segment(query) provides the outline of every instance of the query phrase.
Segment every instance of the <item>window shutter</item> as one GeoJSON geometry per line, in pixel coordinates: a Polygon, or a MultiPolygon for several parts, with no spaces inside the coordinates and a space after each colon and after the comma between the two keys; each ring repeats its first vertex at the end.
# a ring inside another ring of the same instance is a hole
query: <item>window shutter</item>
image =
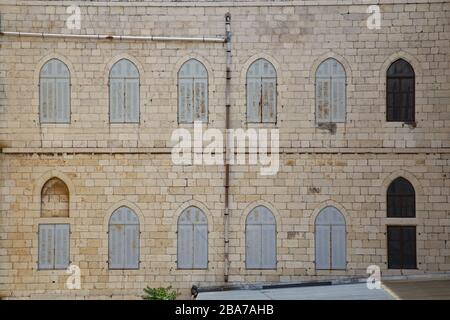
{"type": "Polygon", "coordinates": [[[117,123],[124,122],[124,94],[125,96],[124,80],[120,79],[110,79],[110,123],[117,123]]]}
{"type": "Polygon", "coordinates": [[[48,87],[47,95],[48,103],[48,121],[51,122],[55,122],[56,120],[56,115],[55,117],[56,109],[56,80],[52,79],[48,87]]]}
{"type": "Polygon", "coordinates": [[[403,233],[403,268],[408,269],[414,269],[417,267],[416,248],[416,227],[412,226],[405,226],[407,227],[402,227],[403,233]]]}
{"type": "Polygon", "coordinates": [[[259,122],[261,118],[261,80],[253,78],[249,78],[247,81],[247,122],[259,122]]]}
{"type": "Polygon", "coordinates": [[[404,105],[402,106],[405,111],[404,117],[405,121],[414,121],[415,119],[415,100],[414,83],[415,79],[413,78],[407,78],[402,81],[402,89],[404,97],[403,96],[403,101],[404,105]]]}
{"type": "Polygon", "coordinates": [[[179,79],[178,89],[179,91],[179,105],[178,103],[179,121],[181,123],[188,123],[193,122],[193,96],[192,79],[179,79]]]}
{"type": "Polygon", "coordinates": [[[409,181],[401,177],[400,177],[391,182],[388,188],[387,193],[387,217],[416,217],[415,200],[415,192],[414,188],[409,181]]]}
{"type": "Polygon", "coordinates": [[[247,122],[270,122],[275,123],[277,114],[276,107],[276,85],[277,77],[275,68],[270,62],[261,58],[255,61],[250,65],[246,75],[247,93],[247,122]]]}
{"type": "Polygon", "coordinates": [[[195,268],[195,269],[206,268],[208,267],[208,226],[206,217],[202,210],[194,206],[184,209],[178,220],[177,256],[178,264],[178,268],[190,269],[195,268]]]}
{"type": "Polygon", "coordinates": [[[46,109],[47,113],[45,121],[50,123],[55,122],[55,80],[53,79],[45,79],[47,83],[46,89],[45,96],[46,109]]]}
{"type": "Polygon", "coordinates": [[[346,106],[346,100],[345,96],[346,92],[345,79],[343,78],[332,78],[332,94],[333,98],[332,107],[332,122],[345,122],[346,106]]]}
{"type": "Polygon", "coordinates": [[[126,100],[125,115],[125,122],[135,123],[139,122],[139,79],[125,79],[126,86],[125,95],[126,100]]]}
{"type": "Polygon", "coordinates": [[[207,120],[207,107],[208,109],[207,100],[207,80],[205,79],[195,79],[194,82],[194,121],[201,121],[206,122],[207,120]]]}
{"type": "Polygon", "coordinates": [[[330,107],[330,79],[318,78],[316,80],[316,110],[317,122],[331,122],[330,107]]]}
{"type": "Polygon", "coordinates": [[[66,269],[69,265],[70,237],[70,224],[54,224],[55,230],[55,269],[66,269]]]}
{"type": "Polygon", "coordinates": [[[402,237],[401,232],[402,232],[401,228],[397,227],[387,226],[388,249],[388,269],[397,269],[401,268],[401,239],[402,237]]]}
{"type": "Polygon", "coordinates": [[[125,239],[125,263],[124,268],[131,269],[139,269],[139,225],[124,225],[125,239]]]}
{"type": "Polygon", "coordinates": [[[58,59],[51,59],[45,63],[40,72],[40,82],[39,96],[40,104],[39,108],[40,116],[40,121],[43,123],[66,123],[70,121],[70,74],[66,65],[58,59]]]}
{"type": "Polygon", "coordinates": [[[109,269],[139,269],[139,264],[140,245],[139,238],[140,238],[139,231],[139,220],[134,211],[127,207],[123,206],[114,211],[110,218],[109,225],[109,269]]]}
{"type": "Polygon", "coordinates": [[[417,266],[416,241],[416,226],[387,226],[388,252],[388,268],[393,269],[415,269],[417,266]]]}
{"type": "Polygon", "coordinates": [[[124,225],[116,224],[118,225],[110,225],[109,230],[109,269],[119,269],[124,268],[125,263],[124,248],[124,242],[125,238],[124,225]]]}
{"type": "Polygon", "coordinates": [[[49,92],[51,89],[52,84],[53,86],[53,80],[51,79],[42,78],[40,81],[40,120],[42,123],[49,122],[51,121],[49,117],[50,110],[52,107],[52,105],[49,99],[49,92]]]}
{"type": "Polygon", "coordinates": [[[262,243],[261,254],[261,267],[264,268],[271,269],[276,268],[276,229],[275,225],[264,225],[264,223],[261,227],[262,233],[261,239],[262,243]]]}
{"type": "Polygon", "coordinates": [[[178,224],[178,239],[177,244],[178,250],[177,251],[178,268],[193,268],[193,244],[194,240],[193,231],[193,225],[188,225],[178,224]]]}
{"type": "Polygon", "coordinates": [[[56,78],[55,81],[55,99],[54,118],[56,123],[61,122],[63,117],[62,115],[64,111],[63,90],[63,79],[60,79],[56,78]]]}
{"type": "Polygon", "coordinates": [[[276,221],[271,211],[266,206],[256,206],[248,215],[246,221],[246,267],[256,269],[272,269],[276,268],[276,221]]]}
{"type": "Polygon", "coordinates": [[[183,64],[178,73],[178,119],[179,123],[191,123],[195,121],[200,121],[207,122],[208,118],[208,76],[207,71],[203,64],[194,59],[190,59],[183,64]]]}
{"type": "Polygon", "coordinates": [[[316,225],[315,244],[315,250],[316,254],[315,255],[316,269],[330,269],[330,226],[316,225]]]}
{"type": "Polygon", "coordinates": [[[247,268],[261,268],[262,263],[261,262],[262,243],[261,234],[261,225],[257,225],[247,224],[246,229],[246,264],[247,268]]]}
{"type": "Polygon", "coordinates": [[[38,227],[39,246],[38,269],[54,269],[54,250],[55,252],[54,243],[55,243],[54,238],[54,226],[50,225],[40,224],[38,227]]]}
{"type": "Polygon", "coordinates": [[[263,77],[262,82],[262,122],[271,122],[275,123],[276,121],[276,79],[274,78],[264,79],[263,77]]]}
{"type": "Polygon", "coordinates": [[[387,121],[415,121],[415,74],[411,65],[406,61],[402,59],[399,59],[391,64],[387,71],[386,91],[387,97],[387,121]]]}
{"type": "Polygon", "coordinates": [[[55,115],[55,122],[60,123],[65,123],[69,122],[70,106],[70,88],[69,79],[60,78],[56,80],[56,92],[55,115]]]}
{"type": "Polygon", "coordinates": [[[332,244],[331,253],[332,253],[331,258],[331,269],[346,269],[346,238],[345,225],[331,225],[331,246],[332,244]]]}
{"type": "Polygon", "coordinates": [[[207,268],[208,264],[208,236],[207,225],[197,224],[199,225],[194,225],[193,232],[194,230],[193,240],[194,244],[193,253],[193,268],[207,268]]]}
{"type": "Polygon", "coordinates": [[[110,93],[110,123],[135,123],[139,122],[139,72],[135,65],[130,61],[126,59],[121,59],[113,65],[110,71],[109,79],[110,93]]]}

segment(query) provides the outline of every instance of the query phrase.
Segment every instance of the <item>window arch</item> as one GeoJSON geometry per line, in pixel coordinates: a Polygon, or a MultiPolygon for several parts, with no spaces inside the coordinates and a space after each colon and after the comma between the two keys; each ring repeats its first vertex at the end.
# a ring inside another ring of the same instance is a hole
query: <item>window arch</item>
{"type": "Polygon", "coordinates": [[[341,63],[332,58],[328,58],[320,64],[316,71],[316,119],[318,123],[330,123],[345,122],[346,112],[346,75],[345,70],[341,63]]]}
{"type": "Polygon", "coordinates": [[[63,181],[55,177],[48,180],[43,186],[41,190],[41,217],[69,217],[69,190],[67,186],[63,181]]]}
{"type": "Polygon", "coordinates": [[[110,123],[139,123],[140,88],[139,90],[140,82],[139,71],[135,65],[130,61],[126,59],[121,59],[112,66],[109,76],[109,102],[110,123]]]}
{"type": "Polygon", "coordinates": [[[345,219],[341,212],[336,207],[328,206],[320,211],[315,221],[315,259],[316,269],[321,270],[342,269],[346,269],[346,226],[345,219]]]}
{"type": "Polygon", "coordinates": [[[178,72],[178,123],[192,123],[196,121],[208,122],[208,75],[207,70],[201,62],[195,59],[190,59],[183,64],[178,72]]]}
{"type": "Polygon", "coordinates": [[[402,177],[399,177],[392,181],[387,190],[387,217],[416,217],[415,200],[415,192],[414,188],[410,182],[406,179],[402,177]]]}
{"type": "Polygon", "coordinates": [[[177,247],[177,264],[179,269],[206,269],[208,266],[208,225],[206,216],[202,210],[194,206],[190,206],[184,210],[178,218],[177,247]]]}
{"type": "Polygon", "coordinates": [[[268,60],[261,58],[253,62],[247,70],[246,82],[247,104],[247,122],[260,122],[275,123],[277,116],[277,75],[274,67],[268,60]]]}
{"type": "Polygon", "coordinates": [[[139,240],[140,236],[139,225],[139,221],[138,217],[134,211],[126,206],[122,206],[114,211],[111,216],[109,222],[109,269],[138,269],[139,265],[140,245],[139,240]]]}
{"type": "Polygon", "coordinates": [[[61,60],[55,59],[51,59],[42,66],[40,71],[39,84],[39,107],[40,123],[70,123],[70,72],[67,66],[61,60]]]}
{"type": "Polygon", "coordinates": [[[398,121],[411,122],[415,121],[415,74],[413,68],[408,62],[402,59],[398,59],[391,64],[387,71],[386,94],[387,92],[387,121],[398,121]]]}
{"type": "Polygon", "coordinates": [[[246,267],[249,269],[276,269],[277,262],[276,249],[276,222],[273,214],[266,206],[257,206],[249,213],[246,219],[246,267]]]}

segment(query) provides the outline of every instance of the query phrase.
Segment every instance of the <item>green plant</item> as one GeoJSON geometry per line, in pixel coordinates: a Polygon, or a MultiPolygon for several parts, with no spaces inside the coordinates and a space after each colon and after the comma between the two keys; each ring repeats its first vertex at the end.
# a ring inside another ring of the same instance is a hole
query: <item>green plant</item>
{"type": "Polygon", "coordinates": [[[144,290],[145,294],[141,297],[145,300],[175,300],[177,296],[177,292],[174,290],[170,290],[173,288],[170,286],[166,288],[161,287],[157,288],[151,288],[147,286],[144,290]]]}

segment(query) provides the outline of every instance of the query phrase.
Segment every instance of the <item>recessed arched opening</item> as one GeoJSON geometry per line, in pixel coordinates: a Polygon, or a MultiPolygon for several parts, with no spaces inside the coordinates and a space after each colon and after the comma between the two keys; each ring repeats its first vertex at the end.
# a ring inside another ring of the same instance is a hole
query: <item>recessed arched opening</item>
{"type": "Polygon", "coordinates": [[[68,186],[60,179],[55,177],[48,180],[43,186],[41,190],[41,217],[69,217],[69,202],[70,198],[68,186]]]}

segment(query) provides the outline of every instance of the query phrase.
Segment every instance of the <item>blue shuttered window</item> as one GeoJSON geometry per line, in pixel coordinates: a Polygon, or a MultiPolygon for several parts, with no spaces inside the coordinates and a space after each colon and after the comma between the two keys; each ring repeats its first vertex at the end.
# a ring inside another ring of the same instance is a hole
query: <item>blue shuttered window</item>
{"type": "Polygon", "coordinates": [[[70,224],[40,224],[38,227],[38,269],[66,269],[70,263],[69,259],[70,239],[70,224]]]}
{"type": "Polygon", "coordinates": [[[109,269],[139,269],[139,259],[140,245],[139,241],[140,237],[139,224],[139,220],[134,211],[127,207],[123,206],[114,211],[110,218],[109,225],[109,269]]]}
{"type": "Polygon", "coordinates": [[[208,229],[207,218],[203,211],[196,207],[192,206],[184,210],[181,214],[178,220],[177,243],[177,265],[179,269],[206,269],[208,266],[208,229]]]}
{"type": "Polygon", "coordinates": [[[341,212],[334,207],[329,206],[323,209],[316,218],[315,225],[315,259],[316,269],[320,270],[341,269],[346,269],[346,230],[345,219],[341,212]]]}
{"type": "Polygon", "coordinates": [[[329,58],[320,64],[316,72],[316,121],[319,123],[328,123],[345,122],[346,112],[346,75],[343,67],[336,59],[329,58]]]}
{"type": "Polygon", "coordinates": [[[110,72],[109,83],[109,91],[110,123],[139,123],[140,88],[139,72],[135,65],[130,61],[126,59],[121,59],[113,65],[110,72]]]}
{"type": "Polygon", "coordinates": [[[57,59],[51,59],[45,63],[40,71],[39,90],[39,105],[40,123],[70,123],[70,72],[66,65],[61,61],[57,59]]]}
{"type": "Polygon", "coordinates": [[[251,64],[247,72],[246,82],[247,100],[247,122],[258,122],[275,123],[277,118],[277,77],[275,69],[271,63],[264,59],[258,59],[251,64]]]}
{"type": "Polygon", "coordinates": [[[204,65],[196,59],[190,59],[183,64],[178,72],[178,123],[192,123],[195,121],[208,122],[208,74],[204,65]]]}
{"type": "Polygon", "coordinates": [[[276,269],[277,264],[276,249],[276,221],[271,211],[266,206],[258,206],[251,211],[247,217],[246,222],[246,267],[249,269],[276,269]]]}

